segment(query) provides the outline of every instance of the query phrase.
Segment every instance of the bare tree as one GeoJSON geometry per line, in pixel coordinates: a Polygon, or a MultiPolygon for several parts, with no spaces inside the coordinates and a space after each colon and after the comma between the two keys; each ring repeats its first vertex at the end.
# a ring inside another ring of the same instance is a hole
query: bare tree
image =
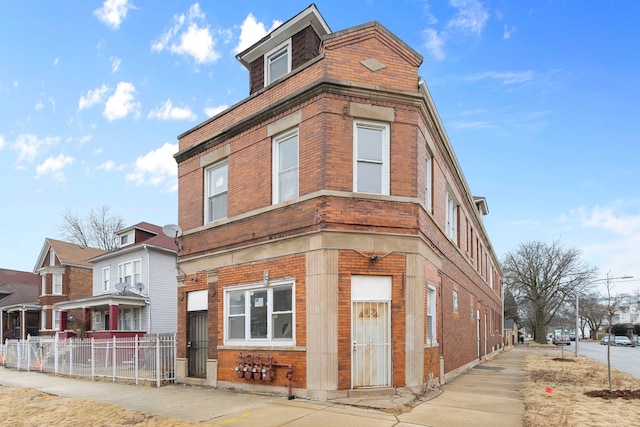
{"type": "Polygon", "coordinates": [[[612,319],[619,306],[620,298],[616,295],[612,295],[612,291],[613,285],[609,273],[607,273],[606,284],[606,313],[608,320],[607,356],[608,378],[609,393],[613,395],[613,388],[611,372],[611,362],[610,349],[612,344],[611,340],[612,324],[612,319]]]}
{"type": "Polygon", "coordinates": [[[506,254],[503,264],[503,270],[506,288],[510,290],[531,324],[536,342],[541,343],[546,343],[545,329],[568,298],[572,295],[583,290],[593,279],[597,269],[588,267],[581,259],[581,252],[577,249],[564,250],[557,241],[550,245],[537,241],[531,241],[521,244],[515,251],[506,254]]]}
{"type": "Polygon", "coordinates": [[[518,309],[518,305],[510,290],[505,289],[504,296],[504,319],[513,319],[516,323],[520,324],[520,314],[518,309]]]}
{"type": "Polygon", "coordinates": [[[599,330],[607,313],[607,306],[602,302],[602,298],[596,293],[592,293],[580,297],[580,315],[582,334],[584,337],[584,332],[585,326],[588,326],[590,330],[590,338],[595,340],[597,331],[599,330]]]}
{"type": "Polygon", "coordinates": [[[81,217],[68,208],[62,216],[64,223],[58,227],[65,240],[84,246],[91,247],[95,247],[106,250],[111,250],[116,248],[119,242],[115,233],[125,227],[124,219],[118,215],[111,215],[109,206],[103,206],[97,210],[91,210],[85,217],[81,217]]]}

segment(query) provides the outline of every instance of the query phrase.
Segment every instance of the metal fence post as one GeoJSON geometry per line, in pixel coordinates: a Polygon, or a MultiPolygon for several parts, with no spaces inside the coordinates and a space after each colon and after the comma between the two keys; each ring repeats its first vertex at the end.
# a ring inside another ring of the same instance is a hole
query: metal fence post
{"type": "Polygon", "coordinates": [[[74,339],[72,338],[67,338],[67,342],[69,342],[69,376],[72,376],[74,372],[73,366],[74,344],[74,339]]]}
{"type": "Polygon", "coordinates": [[[117,360],[116,353],[117,353],[116,348],[116,338],[117,337],[113,336],[112,341],[113,346],[112,359],[112,382],[115,382],[116,378],[116,364],[117,360]]]}
{"type": "Polygon", "coordinates": [[[55,334],[54,343],[54,375],[57,375],[59,371],[59,365],[58,367],[59,361],[59,337],[58,333],[55,334]]]}
{"type": "Polygon", "coordinates": [[[95,375],[95,341],[94,337],[91,337],[90,340],[91,361],[91,376],[92,380],[94,379],[95,375]]]}
{"type": "Polygon", "coordinates": [[[159,335],[156,335],[156,379],[157,387],[160,387],[161,370],[163,368],[160,363],[160,339],[159,335]]]}

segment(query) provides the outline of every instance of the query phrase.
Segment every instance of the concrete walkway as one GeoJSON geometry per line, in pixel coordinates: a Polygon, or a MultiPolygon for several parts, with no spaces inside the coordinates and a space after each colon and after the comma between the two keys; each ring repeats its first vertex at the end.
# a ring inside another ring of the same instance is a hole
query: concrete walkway
{"type": "Polygon", "coordinates": [[[357,406],[334,402],[322,402],[299,399],[289,400],[285,397],[252,394],[177,384],[160,387],[140,386],[77,379],[34,372],[24,372],[0,367],[0,384],[16,387],[26,387],[66,397],[86,399],[120,406],[145,413],[176,419],[213,425],[244,426],[338,426],[347,425],[351,427],[432,426],[490,426],[494,427],[521,426],[524,407],[520,391],[523,383],[523,361],[528,348],[523,346],[501,353],[491,360],[478,365],[442,387],[437,397],[418,401],[416,406],[407,412],[395,414],[371,408],[380,407],[373,397],[369,403],[360,401],[357,406]]]}

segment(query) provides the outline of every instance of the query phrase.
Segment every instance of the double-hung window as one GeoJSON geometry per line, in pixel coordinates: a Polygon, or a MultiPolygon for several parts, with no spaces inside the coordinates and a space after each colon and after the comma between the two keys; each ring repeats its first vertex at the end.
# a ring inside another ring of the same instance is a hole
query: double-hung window
{"type": "Polygon", "coordinates": [[[354,121],[354,166],[353,181],[354,192],[389,195],[389,137],[390,129],[388,124],[365,121],[354,121]]]}
{"type": "Polygon", "coordinates": [[[137,308],[124,308],[119,310],[118,329],[121,330],[141,330],[140,308],[136,307],[137,308]]]}
{"type": "Polygon", "coordinates": [[[430,345],[437,343],[436,326],[436,288],[429,284],[427,294],[427,332],[426,336],[427,338],[427,343],[430,345]]]}
{"type": "Polygon", "coordinates": [[[432,156],[428,152],[425,161],[425,206],[428,212],[432,212],[432,172],[433,168],[432,163],[432,156]]]}
{"type": "Polygon", "coordinates": [[[273,204],[292,199],[297,198],[299,193],[299,143],[298,130],[296,129],[274,137],[273,142],[273,148],[274,152],[273,159],[273,180],[274,184],[273,193],[273,204]]]}
{"type": "Polygon", "coordinates": [[[102,291],[108,291],[110,286],[110,267],[106,267],[102,268],[102,291]]]}
{"type": "Polygon", "coordinates": [[[205,213],[206,223],[218,220],[227,217],[228,185],[228,163],[224,161],[213,166],[205,170],[205,186],[206,196],[205,213]]]}
{"type": "Polygon", "coordinates": [[[52,310],[52,330],[56,331],[60,330],[60,326],[61,312],[58,310],[52,310]]]}
{"type": "Polygon", "coordinates": [[[281,284],[229,290],[225,291],[225,341],[230,344],[254,344],[262,342],[267,343],[272,346],[285,345],[291,345],[293,341],[295,321],[294,316],[294,285],[291,281],[281,284]]]}
{"type": "Polygon", "coordinates": [[[446,194],[446,232],[447,236],[457,244],[457,228],[458,204],[457,202],[449,190],[448,190],[446,194]]]}
{"type": "Polygon", "coordinates": [[[264,75],[265,87],[279,78],[290,72],[291,68],[291,44],[289,39],[287,42],[276,47],[265,55],[265,77],[264,75]]]}
{"type": "Polygon", "coordinates": [[[454,290],[453,292],[452,290],[452,305],[453,311],[454,313],[458,313],[459,308],[458,307],[458,292],[454,290]]]}
{"type": "Polygon", "coordinates": [[[53,280],[52,287],[52,294],[57,295],[61,295],[62,293],[62,275],[60,274],[53,274],[52,277],[52,282],[53,280]]]}
{"type": "Polygon", "coordinates": [[[141,260],[137,259],[139,260],[135,260],[119,264],[118,267],[118,275],[120,283],[125,283],[129,285],[134,285],[137,283],[141,282],[141,260]]]}

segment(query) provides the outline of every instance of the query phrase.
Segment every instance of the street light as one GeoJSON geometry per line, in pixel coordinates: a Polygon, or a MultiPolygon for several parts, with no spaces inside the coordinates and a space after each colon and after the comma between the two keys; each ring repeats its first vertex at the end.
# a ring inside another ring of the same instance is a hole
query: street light
{"type": "MultiPolygon", "coordinates": [[[[579,312],[579,298],[580,294],[578,291],[576,294],[576,317],[575,340],[575,356],[578,357],[579,342],[580,338],[579,329],[580,324],[579,319],[580,319],[579,312]]],[[[598,282],[606,281],[609,282],[613,280],[620,280],[631,279],[635,277],[627,275],[619,277],[608,277],[608,274],[606,278],[597,279],[592,281],[588,283],[589,285],[598,282]]],[[[608,326],[611,328],[611,325],[608,326]]],[[[607,344],[610,345],[610,343],[607,344]]]]}

